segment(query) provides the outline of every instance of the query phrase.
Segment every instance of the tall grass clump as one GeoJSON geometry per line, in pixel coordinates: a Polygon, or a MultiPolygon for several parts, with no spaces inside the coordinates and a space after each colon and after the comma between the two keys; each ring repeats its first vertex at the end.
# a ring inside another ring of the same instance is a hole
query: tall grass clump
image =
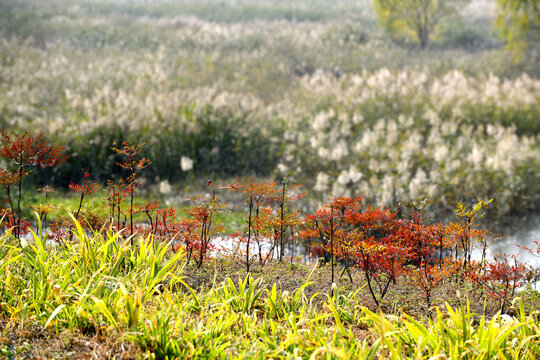
{"type": "Polygon", "coordinates": [[[74,328],[85,332],[94,333],[134,326],[140,321],[141,306],[170,282],[174,282],[181,264],[181,252],[170,256],[167,252],[169,244],[165,242],[157,242],[150,238],[137,238],[135,244],[131,245],[109,229],[96,230],[93,234],[88,234],[83,230],[78,221],[73,218],[75,226],[72,240],[53,245],[40,236],[33,232],[31,238],[18,241],[8,232],[2,236],[1,248],[2,260],[2,283],[3,313],[23,327],[25,322],[36,322],[59,329],[64,328],[74,328]]]}
{"type": "Polygon", "coordinates": [[[432,319],[419,321],[405,314],[398,319],[388,319],[381,315],[366,311],[366,318],[369,323],[376,327],[379,338],[380,349],[386,358],[397,359],[429,358],[438,357],[457,359],[490,359],[494,358],[527,359],[537,358],[540,354],[540,329],[536,318],[537,314],[526,317],[521,299],[515,299],[518,306],[518,314],[516,318],[505,315],[497,314],[490,320],[472,313],[469,307],[468,301],[456,309],[446,306],[446,313],[442,313],[440,309],[436,308],[436,316],[432,319]]]}

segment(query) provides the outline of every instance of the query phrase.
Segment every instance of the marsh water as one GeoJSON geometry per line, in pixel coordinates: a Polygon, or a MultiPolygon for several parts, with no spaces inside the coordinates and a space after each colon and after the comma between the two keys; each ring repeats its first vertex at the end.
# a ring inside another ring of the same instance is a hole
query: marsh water
{"type": "MultiPolygon", "coordinates": [[[[499,255],[508,254],[516,254],[519,261],[535,267],[540,267],[540,258],[532,255],[519,246],[533,248],[535,240],[540,242],[540,214],[520,218],[506,219],[504,223],[495,225],[497,237],[492,238],[487,247],[486,252],[486,258],[492,259],[499,255]]],[[[231,238],[219,238],[214,239],[213,243],[217,249],[224,250],[233,250],[237,247],[245,252],[245,243],[240,244],[231,238]]],[[[303,245],[297,244],[292,244],[285,248],[285,256],[290,258],[292,256],[299,256],[303,257],[303,261],[309,262],[312,260],[303,245]]],[[[271,250],[273,245],[268,241],[261,241],[261,247],[263,252],[267,252],[271,250]]],[[[258,253],[258,244],[252,240],[250,247],[250,253],[255,257],[258,253]]],[[[473,258],[480,259],[482,255],[482,249],[478,248],[473,251],[473,258]]],[[[279,249],[273,248],[274,254],[278,255],[279,249]]]]}
{"type": "MultiPolygon", "coordinates": [[[[540,214],[523,217],[511,219],[505,224],[500,226],[498,232],[501,236],[501,239],[496,239],[487,247],[487,256],[492,259],[495,255],[506,254],[517,254],[517,259],[534,267],[540,267],[540,257],[535,257],[518,246],[522,246],[531,248],[534,247],[534,242],[540,242],[540,214]]],[[[477,249],[473,255],[480,259],[482,251],[477,249]]]]}

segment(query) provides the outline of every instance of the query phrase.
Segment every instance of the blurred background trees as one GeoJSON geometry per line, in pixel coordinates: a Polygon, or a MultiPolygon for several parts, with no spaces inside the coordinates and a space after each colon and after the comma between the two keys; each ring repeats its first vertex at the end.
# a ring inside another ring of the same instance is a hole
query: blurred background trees
{"type": "Polygon", "coordinates": [[[497,0],[497,15],[496,26],[499,33],[500,37],[506,41],[508,50],[514,52],[517,61],[521,57],[527,46],[532,42],[536,42],[540,40],[540,1],[536,0],[497,0]]]}
{"type": "Polygon", "coordinates": [[[377,21],[389,35],[395,38],[408,40],[415,39],[419,42],[421,48],[425,49],[432,34],[437,31],[441,20],[451,15],[456,14],[457,5],[462,5],[468,1],[424,0],[374,0],[373,3],[376,14],[377,21]]]}

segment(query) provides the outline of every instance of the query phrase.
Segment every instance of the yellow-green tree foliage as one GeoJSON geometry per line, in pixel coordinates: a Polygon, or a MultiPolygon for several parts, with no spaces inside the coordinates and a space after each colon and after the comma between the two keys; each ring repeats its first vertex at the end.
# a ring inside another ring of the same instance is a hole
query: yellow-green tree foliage
{"type": "Polygon", "coordinates": [[[534,41],[536,42],[540,41],[540,0],[497,0],[497,7],[498,15],[496,25],[500,35],[507,43],[508,50],[514,51],[518,60],[529,43],[534,41]]]}
{"type": "Polygon", "coordinates": [[[425,48],[430,38],[436,31],[441,19],[454,13],[457,1],[445,0],[373,0],[374,9],[377,17],[378,22],[390,36],[398,39],[418,41],[423,50],[425,48]]]}

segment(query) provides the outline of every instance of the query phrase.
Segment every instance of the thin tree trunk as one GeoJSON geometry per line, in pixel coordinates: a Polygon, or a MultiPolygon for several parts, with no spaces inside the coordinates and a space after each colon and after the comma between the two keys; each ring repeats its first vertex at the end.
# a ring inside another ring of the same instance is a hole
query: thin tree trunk
{"type": "Polygon", "coordinates": [[[81,193],[81,196],[78,208],[76,213],[75,217],[78,221],[79,214],[82,207],[82,205],[84,197],[84,193],[81,193]]]}
{"type": "MultiPolygon", "coordinates": [[[[20,226],[21,222],[21,210],[22,190],[22,182],[23,168],[22,164],[19,168],[19,172],[18,191],[17,212],[17,219],[15,224],[16,228],[16,235],[15,237],[19,240],[21,232],[20,226]]],[[[15,218],[14,216],[14,220],[15,222],[15,218]]]]}
{"type": "Polygon", "coordinates": [[[374,301],[378,309],[380,306],[379,307],[379,303],[373,290],[369,274],[369,259],[367,256],[363,255],[362,256],[364,260],[364,269],[365,275],[368,285],[368,287],[374,301]]]}
{"type": "Polygon", "coordinates": [[[145,211],[146,214],[149,219],[151,227],[151,234],[155,233],[154,232],[154,227],[152,218],[149,213],[148,211],[145,211]]]}
{"type": "Polygon", "coordinates": [[[284,254],[284,243],[283,245],[284,239],[284,217],[285,197],[286,183],[287,182],[283,181],[282,196],[282,198],[280,206],[280,220],[281,218],[280,225],[280,261],[282,261],[284,254]]]}
{"type": "Polygon", "coordinates": [[[131,244],[133,245],[134,242],[133,237],[133,209],[134,193],[134,189],[131,189],[130,206],[130,228],[131,244]]]}
{"type": "Polygon", "coordinates": [[[331,212],[330,227],[331,227],[330,231],[330,235],[331,255],[331,280],[333,284],[334,282],[334,256],[333,237],[334,230],[333,227],[333,206],[331,208],[331,212]]]}
{"type": "Polygon", "coordinates": [[[5,186],[6,188],[7,193],[8,197],[8,201],[10,205],[11,210],[11,214],[13,218],[13,222],[15,223],[15,214],[14,205],[11,196],[11,187],[9,186],[5,186]]]}
{"type": "Polygon", "coordinates": [[[249,257],[249,251],[251,234],[252,222],[253,199],[251,195],[250,200],[249,206],[248,225],[248,235],[246,249],[246,270],[248,274],[250,270],[249,257]]]}

